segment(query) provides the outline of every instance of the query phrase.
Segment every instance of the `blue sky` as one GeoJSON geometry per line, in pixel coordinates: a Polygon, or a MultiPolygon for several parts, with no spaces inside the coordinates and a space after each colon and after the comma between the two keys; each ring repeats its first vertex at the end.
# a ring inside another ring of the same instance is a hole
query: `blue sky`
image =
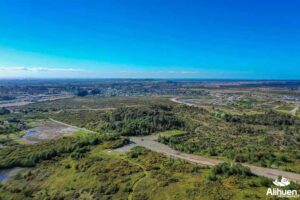
{"type": "Polygon", "coordinates": [[[53,0],[49,1],[39,0],[0,0],[0,78],[7,78],[118,78],[223,78],[254,79],[300,79],[300,1],[294,0],[281,1],[277,0],[253,0],[249,1],[231,0],[197,0],[150,0],[111,0],[107,1],[95,0],[53,0]]]}

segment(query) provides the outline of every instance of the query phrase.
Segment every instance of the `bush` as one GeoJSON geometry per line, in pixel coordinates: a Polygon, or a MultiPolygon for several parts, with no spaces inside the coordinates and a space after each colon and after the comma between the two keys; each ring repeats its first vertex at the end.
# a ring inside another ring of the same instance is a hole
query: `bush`
{"type": "Polygon", "coordinates": [[[137,146],[137,147],[132,148],[130,152],[128,153],[127,154],[128,157],[131,158],[136,158],[140,155],[146,154],[145,153],[146,149],[142,147],[137,146]]]}
{"type": "Polygon", "coordinates": [[[0,108],[0,115],[3,115],[10,114],[10,110],[9,110],[5,108],[0,108]]]}
{"type": "Polygon", "coordinates": [[[259,177],[259,183],[261,186],[268,187],[272,186],[272,180],[268,178],[264,177],[259,177]]]}
{"type": "Polygon", "coordinates": [[[212,173],[209,173],[206,177],[207,180],[212,181],[216,181],[217,179],[217,177],[215,173],[211,172],[212,173]]]}
{"type": "Polygon", "coordinates": [[[213,169],[212,167],[212,174],[219,175],[223,175],[227,176],[238,175],[244,177],[248,177],[253,175],[248,167],[245,167],[239,164],[227,163],[225,163],[227,162],[216,165],[213,169]]]}

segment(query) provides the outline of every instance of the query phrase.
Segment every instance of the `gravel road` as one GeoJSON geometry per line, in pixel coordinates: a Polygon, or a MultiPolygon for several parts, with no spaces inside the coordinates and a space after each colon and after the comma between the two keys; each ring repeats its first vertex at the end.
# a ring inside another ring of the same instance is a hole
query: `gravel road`
{"type": "MultiPolygon", "coordinates": [[[[171,157],[185,160],[190,162],[208,166],[214,166],[218,164],[224,162],[221,160],[208,158],[201,156],[190,154],[183,153],[170,148],[169,146],[163,144],[156,141],[157,137],[158,136],[152,135],[151,136],[137,137],[130,137],[131,142],[130,144],[114,150],[118,152],[126,152],[135,146],[142,146],[156,152],[161,153],[169,157],[171,157]]],[[[282,176],[290,180],[300,183],[300,174],[296,173],[288,172],[276,169],[266,168],[247,164],[243,164],[244,166],[249,167],[252,173],[256,175],[261,176],[267,177],[275,180],[278,176],[282,176]]]]}

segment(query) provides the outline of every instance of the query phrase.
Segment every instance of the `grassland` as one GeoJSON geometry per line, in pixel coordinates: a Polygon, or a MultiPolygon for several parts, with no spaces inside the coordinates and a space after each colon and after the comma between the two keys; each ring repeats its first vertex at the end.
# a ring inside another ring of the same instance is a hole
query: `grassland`
{"type": "MultiPolygon", "coordinates": [[[[279,103],[282,107],[274,109],[268,105],[264,107],[265,99],[249,100],[242,100],[224,105],[215,105],[207,104],[201,108],[179,105],[169,101],[167,97],[112,97],[108,98],[96,97],[76,97],[74,98],[34,104],[18,108],[20,119],[29,122],[41,119],[53,118],[60,121],[80,127],[95,131],[100,134],[89,134],[82,130],[71,136],[33,145],[18,144],[14,143],[8,148],[0,149],[0,168],[29,167],[29,169],[7,182],[0,185],[0,199],[178,199],[265,199],[266,188],[271,186],[270,180],[248,174],[246,169],[241,168],[234,163],[250,163],[256,165],[296,172],[300,173],[300,129],[299,116],[292,116],[287,112],[278,112],[277,109],[288,110],[284,103],[279,103]],[[210,169],[167,157],[137,146],[125,155],[108,150],[129,143],[125,136],[150,135],[148,134],[160,134],[159,141],[177,150],[188,153],[223,159],[233,164],[210,169]],[[112,135],[114,137],[102,139],[106,135],[112,135]]],[[[11,132],[11,139],[21,132],[11,132]]],[[[299,189],[297,185],[290,186],[299,189]]]]}
{"type": "MultiPolygon", "coordinates": [[[[107,98],[113,102],[110,107],[120,100],[120,104],[133,100],[138,107],[129,107],[127,106],[113,110],[81,110],[80,112],[72,110],[64,110],[60,112],[50,114],[50,116],[57,120],[98,132],[114,132],[126,135],[143,135],[152,134],[160,131],[157,127],[164,131],[169,131],[164,134],[168,139],[161,139],[160,141],[180,151],[238,162],[245,162],[265,167],[278,168],[289,171],[300,172],[299,164],[300,160],[300,151],[299,147],[300,137],[300,127],[299,118],[291,116],[290,114],[276,111],[271,109],[263,109],[257,110],[243,104],[259,104],[265,103],[265,99],[240,101],[228,104],[226,109],[224,105],[218,106],[211,106],[199,108],[195,107],[183,106],[166,101],[164,98],[158,98],[157,101],[145,104],[145,98],[129,98],[129,100],[124,100],[127,98],[107,98]],[[173,125],[163,127],[161,124],[171,124],[173,125]],[[162,123],[162,115],[165,121],[162,123]],[[236,109],[229,109],[232,107],[236,107],[236,109]],[[151,112],[156,109],[158,112],[151,112]],[[168,110],[164,110],[165,105],[168,110]]],[[[86,104],[82,101],[80,106],[84,107],[86,104]]],[[[280,103],[283,107],[286,104],[280,103]]],[[[104,102],[108,101],[101,98],[104,102]]]]}
{"type": "Polygon", "coordinates": [[[264,198],[266,189],[271,184],[268,179],[257,177],[251,175],[247,176],[238,173],[234,174],[219,174],[212,180],[208,177],[212,174],[213,170],[184,162],[184,161],[171,159],[145,149],[140,147],[133,148],[127,155],[121,155],[107,150],[111,142],[104,142],[104,143],[94,146],[82,156],[76,157],[66,154],[62,156],[39,162],[35,168],[31,168],[5,183],[0,185],[0,198],[7,199],[208,199],[255,199],[264,198]]]}

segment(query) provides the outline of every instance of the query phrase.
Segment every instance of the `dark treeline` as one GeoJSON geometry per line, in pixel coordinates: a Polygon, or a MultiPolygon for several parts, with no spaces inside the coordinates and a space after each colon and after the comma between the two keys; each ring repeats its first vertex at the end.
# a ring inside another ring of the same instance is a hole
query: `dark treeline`
{"type": "Polygon", "coordinates": [[[300,124],[300,120],[290,115],[272,111],[270,111],[263,114],[247,115],[238,115],[226,114],[228,113],[218,116],[228,122],[239,123],[247,124],[262,125],[282,126],[287,126],[296,124],[300,124]]]}
{"type": "Polygon", "coordinates": [[[9,110],[6,108],[0,108],[0,115],[3,115],[10,114],[10,110],[9,110]]]}
{"type": "Polygon", "coordinates": [[[5,120],[1,119],[0,120],[0,134],[8,134],[13,133],[24,130],[28,128],[27,124],[23,121],[17,118],[13,117],[5,120]]]}

